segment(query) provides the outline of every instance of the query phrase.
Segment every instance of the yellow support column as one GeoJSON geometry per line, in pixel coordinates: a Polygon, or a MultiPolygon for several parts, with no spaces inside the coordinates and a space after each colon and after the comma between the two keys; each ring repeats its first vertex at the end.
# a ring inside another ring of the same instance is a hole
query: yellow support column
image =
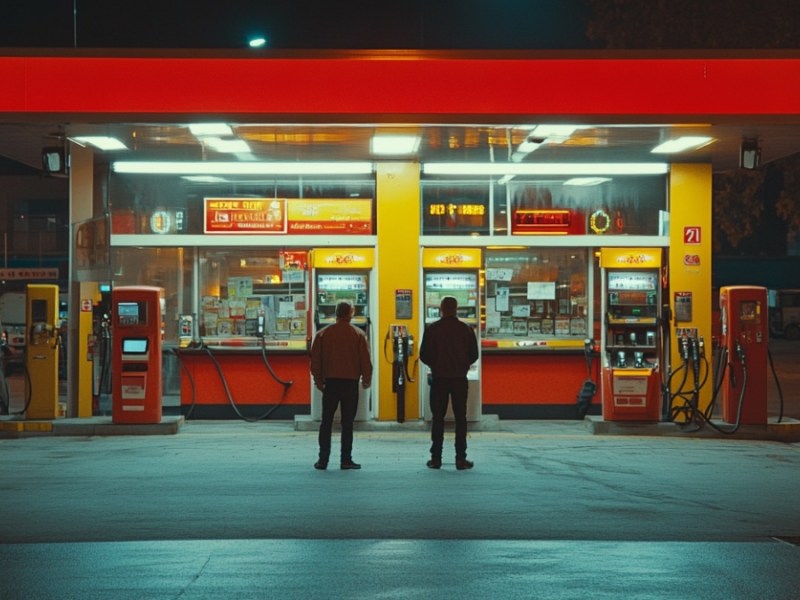
{"type": "MultiPolygon", "coordinates": [[[[419,302],[420,258],[419,247],[420,225],[420,171],[418,163],[378,162],[377,167],[377,256],[379,316],[378,328],[375,334],[379,345],[377,367],[378,381],[378,420],[397,420],[396,397],[392,390],[392,368],[384,357],[383,346],[386,333],[392,323],[405,324],[414,336],[419,330],[419,302]],[[398,319],[395,310],[395,298],[398,290],[411,290],[413,299],[412,319],[398,319]]],[[[405,420],[419,419],[418,385],[410,383],[406,386],[405,405],[405,420]]],[[[410,362],[410,367],[416,360],[420,340],[415,339],[415,350],[410,362]]]]}
{"type": "MultiPolygon", "coordinates": [[[[683,299],[691,297],[691,320],[671,325],[672,346],[671,359],[673,370],[681,364],[680,347],[677,333],[680,328],[696,329],[698,335],[704,337],[707,361],[712,365],[712,325],[711,320],[712,304],[712,172],[710,164],[672,164],[670,175],[670,245],[669,254],[670,308],[675,316],[675,295],[680,295],[683,299]]],[[[712,398],[713,377],[709,377],[700,395],[699,408],[705,411],[712,398]]]]}
{"type": "Polygon", "coordinates": [[[76,366],[77,376],[77,417],[82,418],[92,417],[94,364],[92,360],[92,344],[100,342],[94,338],[92,305],[99,300],[100,296],[98,282],[79,282],[79,300],[80,304],[77,328],[73,329],[77,335],[76,343],[71,344],[71,348],[77,348],[76,366]]]}
{"type": "Polygon", "coordinates": [[[58,334],[58,315],[59,289],[57,285],[43,284],[28,284],[26,304],[26,367],[29,379],[30,402],[26,411],[26,419],[54,419],[59,416],[58,379],[59,345],[58,334]]]}

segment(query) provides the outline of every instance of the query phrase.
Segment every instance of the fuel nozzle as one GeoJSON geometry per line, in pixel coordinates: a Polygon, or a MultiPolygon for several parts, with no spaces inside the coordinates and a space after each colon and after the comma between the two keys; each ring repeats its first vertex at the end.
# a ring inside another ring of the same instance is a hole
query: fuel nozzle
{"type": "Polygon", "coordinates": [[[705,344],[703,336],[699,336],[697,341],[699,348],[699,354],[701,358],[705,358],[706,354],[705,353],[705,344]]]}
{"type": "Polygon", "coordinates": [[[681,347],[681,354],[684,362],[689,362],[689,356],[690,352],[689,347],[689,340],[687,336],[683,336],[680,341],[681,347]]]}
{"type": "Polygon", "coordinates": [[[745,352],[743,347],[740,341],[737,340],[736,345],[736,353],[739,360],[744,367],[745,364],[745,352]]]}

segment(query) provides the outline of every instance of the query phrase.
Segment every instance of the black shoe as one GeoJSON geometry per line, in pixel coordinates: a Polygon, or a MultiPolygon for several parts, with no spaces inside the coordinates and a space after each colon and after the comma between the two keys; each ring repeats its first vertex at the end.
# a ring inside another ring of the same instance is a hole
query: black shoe
{"type": "Polygon", "coordinates": [[[319,460],[314,464],[314,468],[318,470],[326,470],[328,465],[329,464],[325,461],[319,460]]]}
{"type": "Polygon", "coordinates": [[[426,464],[428,468],[433,469],[440,469],[441,467],[441,461],[440,457],[439,459],[431,458],[433,459],[428,460],[426,464]]]}
{"type": "Polygon", "coordinates": [[[340,466],[341,470],[354,470],[361,469],[361,465],[350,460],[351,461],[348,461],[342,462],[340,466]]]}
{"type": "Polygon", "coordinates": [[[473,462],[466,459],[456,459],[456,470],[462,470],[471,469],[475,466],[473,462]]]}

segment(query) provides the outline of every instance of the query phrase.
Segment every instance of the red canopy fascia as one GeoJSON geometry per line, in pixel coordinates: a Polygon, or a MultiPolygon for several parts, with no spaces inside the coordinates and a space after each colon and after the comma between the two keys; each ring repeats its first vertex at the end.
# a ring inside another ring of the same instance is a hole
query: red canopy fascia
{"type": "Polygon", "coordinates": [[[656,121],[660,118],[696,120],[720,117],[800,117],[800,58],[594,58],[590,57],[498,58],[362,54],[355,57],[243,58],[205,57],[0,56],[0,117],[21,118],[44,115],[173,118],[180,116],[233,116],[281,120],[297,118],[309,121],[341,120],[348,121],[434,120],[455,122],[466,118],[492,122],[518,121],[527,117],[656,121]]]}

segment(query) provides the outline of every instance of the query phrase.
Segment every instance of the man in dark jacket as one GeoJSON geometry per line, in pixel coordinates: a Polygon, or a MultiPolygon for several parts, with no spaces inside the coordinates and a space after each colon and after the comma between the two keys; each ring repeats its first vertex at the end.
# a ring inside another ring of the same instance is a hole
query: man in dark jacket
{"type": "Polygon", "coordinates": [[[331,439],[333,420],[337,407],[341,404],[341,469],[360,469],[361,465],[352,461],[353,425],[358,405],[358,384],[360,379],[364,388],[370,387],[373,369],[366,337],[363,331],[350,323],[354,310],[349,302],[340,302],[336,308],[336,323],[326,327],[317,333],[312,344],[310,366],[315,386],[322,391],[322,419],[319,431],[319,458],[313,467],[323,470],[327,468],[331,447],[331,439]]]}
{"type": "Polygon", "coordinates": [[[439,469],[441,464],[444,430],[444,420],[448,405],[448,398],[452,401],[456,427],[455,438],[456,468],[460,470],[473,468],[474,463],[466,459],[467,441],[467,406],[468,386],[467,373],[470,367],[479,357],[477,341],[474,331],[471,327],[457,318],[457,299],[449,296],[442,299],[440,306],[440,319],[427,327],[423,335],[419,356],[420,360],[430,368],[432,376],[430,394],[430,404],[432,415],[431,440],[431,458],[427,463],[428,468],[439,469]]]}

